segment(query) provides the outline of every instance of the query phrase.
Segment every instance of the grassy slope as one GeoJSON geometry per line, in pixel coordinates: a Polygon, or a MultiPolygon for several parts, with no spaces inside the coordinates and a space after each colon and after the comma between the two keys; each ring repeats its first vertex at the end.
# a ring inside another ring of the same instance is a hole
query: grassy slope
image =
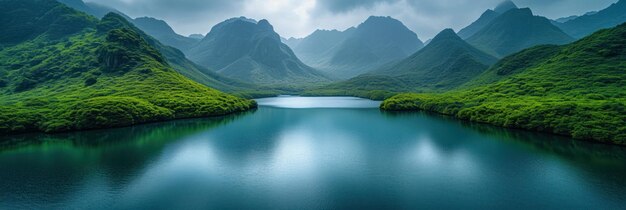
{"type": "MultiPolygon", "coordinates": [[[[195,82],[176,72],[156,49],[150,45],[122,18],[116,15],[108,15],[101,22],[49,0],[37,0],[19,1],[5,2],[32,18],[37,19],[43,15],[57,14],[47,18],[62,20],[73,20],[69,22],[58,21],[63,26],[74,21],[87,22],[72,30],[64,30],[51,36],[49,32],[56,29],[44,29],[33,32],[30,40],[0,39],[7,46],[0,51],[0,133],[8,133],[38,131],[50,132],[123,126],[147,122],[180,118],[221,115],[247,110],[256,106],[254,102],[225,94],[195,82]]],[[[8,6],[2,13],[3,17],[14,17],[8,6]]]]}
{"type": "Polygon", "coordinates": [[[577,138],[626,145],[626,52],[626,23],[613,29],[600,31],[575,43],[559,47],[542,46],[509,56],[479,78],[481,80],[468,89],[453,91],[441,94],[402,94],[386,100],[380,107],[386,110],[425,110],[452,115],[462,119],[494,124],[500,126],[549,132],[572,136],[577,138]],[[521,61],[533,54],[537,57],[529,60],[535,65],[527,65],[521,61]],[[530,51],[542,51],[541,54],[527,53],[530,51]],[[510,75],[497,75],[498,72],[510,75]],[[540,59],[544,55],[552,55],[540,59]]]}
{"type": "MultiPolygon", "coordinates": [[[[167,61],[174,69],[188,78],[212,88],[242,97],[248,98],[274,96],[283,92],[270,87],[262,87],[255,85],[246,83],[220,75],[214,71],[198,65],[187,59],[183,52],[171,46],[181,46],[173,43],[180,43],[180,40],[176,41],[168,38],[174,37],[176,40],[178,35],[173,32],[165,22],[157,23],[161,20],[156,20],[149,18],[143,18],[133,19],[126,15],[120,12],[110,8],[101,8],[92,4],[86,4],[81,0],[65,0],[59,1],[73,8],[94,16],[100,18],[110,12],[118,14],[137,26],[130,25],[126,26],[133,28],[151,45],[161,52],[167,61]],[[158,25],[154,28],[154,23],[162,25],[161,29],[165,29],[165,33],[160,33],[158,25]],[[150,30],[140,30],[139,27],[150,30]]],[[[188,42],[186,37],[182,42],[188,42]]]]}

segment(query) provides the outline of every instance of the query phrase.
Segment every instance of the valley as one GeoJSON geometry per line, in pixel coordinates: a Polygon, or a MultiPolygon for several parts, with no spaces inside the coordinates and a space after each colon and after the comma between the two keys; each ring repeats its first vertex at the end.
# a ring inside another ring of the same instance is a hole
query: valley
{"type": "Polygon", "coordinates": [[[10,21],[3,23],[8,32],[2,38],[0,82],[1,100],[0,131],[7,133],[39,131],[52,132],[120,126],[171,119],[219,115],[255,108],[254,102],[241,98],[258,98],[284,94],[314,96],[354,96],[385,101],[381,108],[387,110],[425,110],[500,126],[533,130],[616,144],[626,144],[625,76],[624,25],[617,24],[626,17],[614,11],[624,6],[623,0],[598,12],[556,21],[535,15],[530,8],[520,8],[512,1],[505,1],[493,9],[486,10],[477,20],[457,33],[451,29],[443,30],[425,44],[401,22],[391,17],[371,16],[361,24],[344,30],[317,30],[305,38],[282,38],[267,20],[256,20],[244,17],[232,18],[215,25],[207,35],[184,36],[177,34],[165,21],[150,17],[132,18],[116,9],[77,0],[31,0],[20,3],[8,0],[2,14],[8,19],[16,8],[32,11],[20,17],[35,19],[45,14],[49,22],[35,22],[23,28],[10,21]],[[587,32],[592,26],[601,31],[593,34],[571,30],[572,25],[584,23],[587,32]],[[591,23],[600,17],[611,20],[591,23]]]}
{"type": "Polygon", "coordinates": [[[444,1],[433,0],[355,1],[160,0],[0,0],[0,209],[444,209],[621,209],[626,202],[626,0],[562,1],[516,1],[506,0],[444,1]]]}

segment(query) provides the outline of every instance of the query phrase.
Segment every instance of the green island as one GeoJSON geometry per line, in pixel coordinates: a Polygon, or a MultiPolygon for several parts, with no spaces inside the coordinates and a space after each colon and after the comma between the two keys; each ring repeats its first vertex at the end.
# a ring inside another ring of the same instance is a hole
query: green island
{"type": "Polygon", "coordinates": [[[176,71],[159,51],[140,35],[143,33],[138,31],[121,16],[111,13],[99,20],[65,6],[55,1],[4,1],[1,14],[11,17],[12,21],[28,24],[5,23],[1,26],[6,31],[0,39],[0,133],[49,132],[117,127],[150,122],[174,119],[223,115],[252,109],[257,106],[254,101],[223,93],[191,80],[176,71]],[[22,13],[18,16],[11,11],[22,13]]]}
{"type": "Polygon", "coordinates": [[[451,115],[460,119],[492,124],[505,127],[533,130],[571,136],[578,139],[584,139],[616,144],[626,145],[626,23],[614,28],[598,31],[592,35],[570,44],[561,46],[550,45],[534,47],[504,58],[484,73],[458,89],[442,93],[406,93],[389,98],[383,102],[380,109],[394,111],[422,110],[451,115]]]}

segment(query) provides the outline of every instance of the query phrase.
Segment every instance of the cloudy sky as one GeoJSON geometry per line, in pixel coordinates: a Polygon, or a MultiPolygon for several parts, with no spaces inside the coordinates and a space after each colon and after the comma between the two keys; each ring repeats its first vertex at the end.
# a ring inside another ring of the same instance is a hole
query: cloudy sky
{"type": "MultiPolygon", "coordinates": [[[[390,16],[400,20],[418,35],[424,41],[432,37],[445,28],[453,28],[457,31],[475,20],[487,9],[494,7],[503,0],[85,0],[115,8],[133,17],[149,16],[166,20],[179,34],[188,35],[194,33],[206,34],[213,25],[229,18],[243,16],[256,19],[267,19],[283,37],[303,37],[318,29],[337,29],[341,30],[357,25],[365,20],[369,15],[390,16]]],[[[519,7],[530,7],[535,14],[553,18],[582,14],[589,11],[599,10],[607,7],[618,0],[513,0],[519,7]]]]}

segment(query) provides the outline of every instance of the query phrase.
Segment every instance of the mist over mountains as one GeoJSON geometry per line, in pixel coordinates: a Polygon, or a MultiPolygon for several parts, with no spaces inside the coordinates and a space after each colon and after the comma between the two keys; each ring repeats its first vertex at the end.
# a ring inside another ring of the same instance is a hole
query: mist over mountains
{"type": "MultiPolygon", "coordinates": [[[[425,46],[421,39],[403,23],[391,17],[371,16],[359,25],[343,30],[316,30],[307,37],[285,39],[275,32],[267,20],[258,21],[242,17],[226,20],[214,26],[210,32],[205,35],[197,34],[190,36],[183,36],[176,33],[165,21],[150,17],[132,18],[114,9],[91,3],[84,3],[80,0],[59,0],[76,9],[98,17],[109,12],[120,14],[146,33],[163,43],[178,49],[190,60],[223,77],[255,84],[315,84],[347,79],[376,72],[380,75],[381,69],[396,66],[396,70],[401,69],[424,69],[415,63],[399,68],[398,63],[407,63],[406,60],[425,46]]],[[[563,44],[571,42],[585,34],[623,22],[624,14],[620,12],[626,3],[622,0],[601,11],[563,18],[557,21],[534,15],[529,8],[519,8],[513,1],[507,0],[485,11],[477,20],[459,31],[458,36],[473,48],[496,57],[503,57],[530,47],[543,44],[563,44]]],[[[421,58],[420,63],[428,63],[433,68],[433,59],[443,59],[446,55],[442,57],[421,58]]],[[[483,64],[491,62],[478,62],[483,64]]]]}

